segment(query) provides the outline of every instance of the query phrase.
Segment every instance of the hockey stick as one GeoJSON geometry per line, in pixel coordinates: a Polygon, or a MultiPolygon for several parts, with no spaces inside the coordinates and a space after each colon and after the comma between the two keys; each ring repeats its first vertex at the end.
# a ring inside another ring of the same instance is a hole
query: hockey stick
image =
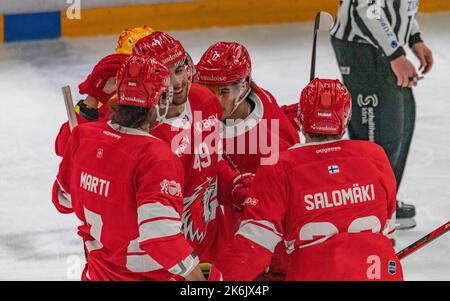
{"type": "Polygon", "coordinates": [[[317,13],[315,20],[314,30],[313,43],[311,62],[310,82],[314,79],[315,75],[316,61],[316,52],[317,42],[318,32],[321,31],[330,31],[330,30],[333,25],[334,21],[332,15],[326,12],[320,11],[322,12],[317,13]]]}
{"type": "Polygon", "coordinates": [[[448,221],[448,222],[436,229],[431,232],[425,236],[400,251],[396,254],[400,260],[406,257],[422,247],[426,245],[440,236],[444,234],[448,231],[450,230],[450,221],[448,221]]]}
{"type": "Polygon", "coordinates": [[[72,95],[71,91],[70,86],[64,86],[63,88],[62,86],[62,91],[64,99],[64,102],[69,122],[70,130],[72,131],[74,127],[78,125],[77,121],[74,108],[72,95]]]}

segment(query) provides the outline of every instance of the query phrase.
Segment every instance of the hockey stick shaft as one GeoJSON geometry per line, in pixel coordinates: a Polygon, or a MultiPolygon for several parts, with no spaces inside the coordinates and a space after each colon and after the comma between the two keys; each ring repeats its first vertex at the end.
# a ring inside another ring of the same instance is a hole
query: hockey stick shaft
{"type": "Polygon", "coordinates": [[[400,260],[406,257],[421,248],[445,233],[450,230],[450,221],[448,221],[448,222],[436,229],[431,232],[425,236],[400,251],[396,254],[400,260]]]}
{"type": "Polygon", "coordinates": [[[330,31],[334,21],[332,15],[326,12],[322,11],[321,11],[316,14],[314,28],[313,41],[313,45],[311,59],[310,81],[312,81],[315,77],[316,61],[317,45],[318,33],[321,31],[331,32],[330,31]]]}
{"type": "Polygon", "coordinates": [[[317,39],[320,22],[320,13],[321,12],[317,13],[315,20],[314,31],[313,40],[313,44],[311,60],[310,80],[311,81],[314,79],[315,75],[316,53],[317,43],[317,39]]]}
{"type": "Polygon", "coordinates": [[[71,132],[75,126],[77,126],[78,123],[76,118],[76,114],[74,108],[72,95],[71,91],[70,86],[63,86],[62,89],[66,111],[68,118],[70,128],[71,132]]]}

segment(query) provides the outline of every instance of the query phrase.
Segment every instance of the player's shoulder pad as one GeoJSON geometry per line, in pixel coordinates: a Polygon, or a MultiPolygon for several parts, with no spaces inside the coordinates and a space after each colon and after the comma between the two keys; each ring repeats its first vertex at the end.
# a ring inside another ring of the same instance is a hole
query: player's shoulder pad
{"type": "Polygon", "coordinates": [[[98,129],[104,129],[106,126],[106,122],[102,121],[90,121],[92,122],[87,122],[80,124],[79,124],[73,129],[72,133],[82,133],[82,135],[88,135],[88,133],[94,133],[98,131],[100,130],[98,129]]]}
{"type": "Polygon", "coordinates": [[[222,109],[219,101],[216,95],[206,87],[201,85],[197,83],[192,83],[189,92],[188,98],[192,109],[195,110],[211,113],[212,114],[217,113],[220,120],[222,113],[222,109]]]}
{"type": "Polygon", "coordinates": [[[370,141],[360,140],[348,140],[346,141],[351,141],[355,146],[356,144],[361,153],[374,158],[377,159],[385,159],[387,155],[386,154],[384,149],[379,145],[375,143],[370,141]]]}
{"type": "Polygon", "coordinates": [[[277,104],[277,102],[274,96],[267,90],[261,87],[254,83],[252,83],[252,88],[253,90],[258,96],[261,100],[262,102],[266,103],[277,104]]]}
{"type": "Polygon", "coordinates": [[[93,127],[94,128],[96,127],[92,124],[97,122],[85,122],[87,123],[83,123],[79,124],[72,129],[71,134],[72,136],[76,136],[81,134],[79,133],[83,133],[87,132],[92,131],[93,127]]]}
{"type": "Polygon", "coordinates": [[[179,170],[183,170],[182,164],[180,158],[175,155],[171,150],[169,145],[163,141],[157,138],[147,139],[145,145],[141,148],[140,149],[140,153],[141,157],[144,161],[148,162],[152,165],[158,165],[158,162],[165,162],[166,166],[169,161],[171,168],[179,170]]]}

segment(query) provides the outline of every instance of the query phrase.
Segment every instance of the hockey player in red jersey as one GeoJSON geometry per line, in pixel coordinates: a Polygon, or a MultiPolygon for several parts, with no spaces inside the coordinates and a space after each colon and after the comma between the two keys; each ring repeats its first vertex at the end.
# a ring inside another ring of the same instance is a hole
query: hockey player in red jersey
{"type": "MultiPolygon", "coordinates": [[[[210,262],[215,262],[227,243],[231,242],[232,234],[224,231],[228,228],[221,226],[223,222],[223,213],[219,201],[218,191],[224,191],[218,185],[218,166],[220,158],[220,137],[219,133],[222,110],[217,97],[205,87],[192,82],[194,68],[192,61],[180,42],[164,32],[155,32],[137,41],[133,53],[154,57],[165,64],[171,72],[171,77],[174,88],[174,97],[165,119],[159,126],[152,130],[151,134],[162,139],[170,145],[172,150],[182,161],[185,172],[184,207],[182,229],[185,235],[199,255],[201,261],[210,262]]],[[[239,174],[228,167],[219,170],[228,177],[237,178],[239,174]]],[[[233,184],[237,190],[246,188],[238,178],[233,184]]],[[[231,185],[226,185],[227,189],[231,185]]]]}
{"type": "MultiPolygon", "coordinates": [[[[252,66],[250,55],[244,46],[235,42],[217,42],[207,49],[196,66],[196,81],[212,90],[220,100],[222,107],[223,132],[222,132],[224,152],[228,161],[233,165],[236,170],[243,174],[240,176],[250,182],[259,165],[271,165],[277,163],[279,152],[299,142],[299,135],[280,109],[274,97],[267,91],[258,86],[252,79],[251,70],[252,66]]],[[[274,257],[269,273],[263,274],[260,279],[276,280],[283,278],[286,266],[284,258],[285,250],[284,246],[280,244],[274,257]]],[[[240,222],[240,211],[243,203],[236,203],[232,206],[237,209],[227,211],[231,223],[230,227],[233,234],[237,230],[240,222]]],[[[232,183],[231,179],[221,178],[225,182],[232,183]]],[[[228,191],[233,191],[231,186],[228,191]]]]}
{"type": "MultiPolygon", "coordinates": [[[[120,67],[127,57],[132,54],[132,49],[138,40],[154,32],[149,26],[145,26],[128,29],[124,29],[118,39],[117,46],[114,54],[110,54],[99,61],[85,80],[79,86],[79,93],[87,97],[79,101],[75,107],[76,116],[78,124],[93,121],[105,121],[109,120],[109,108],[108,103],[109,99],[115,95],[116,91],[116,75],[120,67]]],[[[55,151],[58,156],[62,156],[64,152],[64,148],[70,135],[70,128],[67,121],[61,127],[55,142],[55,151]]]]}
{"type": "MultiPolygon", "coordinates": [[[[107,121],[109,118],[109,107],[107,103],[112,96],[116,93],[115,77],[120,67],[128,56],[124,54],[110,54],[99,61],[85,80],[79,86],[79,94],[86,95],[85,99],[79,101],[75,107],[76,116],[78,124],[94,121],[107,121]]],[[[61,126],[55,142],[55,151],[58,156],[62,156],[66,145],[71,133],[68,121],[61,126]]]]}
{"type": "Polygon", "coordinates": [[[225,280],[252,280],[268,265],[277,244],[283,239],[287,247],[290,259],[286,280],[403,280],[402,268],[393,248],[391,239],[395,230],[396,187],[395,178],[387,157],[382,148],[373,143],[365,141],[342,140],[351,115],[351,97],[345,86],[337,80],[314,79],[302,92],[300,103],[300,116],[301,128],[306,137],[306,145],[296,145],[282,153],[277,164],[269,166],[261,166],[254,180],[249,198],[245,201],[243,221],[235,237],[235,242],[225,265],[220,267],[225,280]]]}
{"type": "Polygon", "coordinates": [[[196,81],[213,91],[219,99],[222,106],[222,120],[225,124],[223,135],[224,151],[240,172],[245,173],[255,173],[260,165],[271,165],[277,161],[279,151],[287,148],[299,142],[298,132],[289,123],[272,94],[258,86],[252,79],[252,67],[250,55],[244,45],[234,42],[217,42],[207,49],[196,66],[196,81]]]}
{"type": "Polygon", "coordinates": [[[174,156],[167,144],[149,134],[149,129],[155,125],[170,102],[172,91],[169,72],[165,66],[155,60],[145,57],[131,56],[122,66],[118,74],[118,95],[117,104],[113,106],[111,120],[107,122],[90,122],[75,127],[68,141],[53,190],[52,200],[57,209],[64,214],[74,212],[83,224],[77,229],[84,242],[87,259],[87,264],[83,273],[83,280],[168,280],[179,277],[184,277],[189,280],[205,280],[198,265],[199,261],[198,257],[181,231],[183,204],[183,170],[178,158],[174,156]]]}

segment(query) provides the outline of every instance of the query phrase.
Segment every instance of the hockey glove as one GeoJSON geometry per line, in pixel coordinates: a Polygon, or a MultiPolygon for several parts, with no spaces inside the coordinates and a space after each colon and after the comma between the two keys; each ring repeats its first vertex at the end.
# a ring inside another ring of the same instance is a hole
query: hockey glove
{"type": "Polygon", "coordinates": [[[235,210],[240,211],[242,210],[243,203],[248,196],[250,189],[252,183],[254,178],[254,174],[250,173],[244,173],[242,174],[232,169],[227,160],[220,160],[218,167],[219,189],[219,194],[222,201],[226,203],[230,203],[235,210]]]}
{"type": "Polygon", "coordinates": [[[100,60],[86,79],[86,80],[79,85],[79,93],[89,95],[104,103],[108,101],[115,93],[115,91],[111,92],[105,92],[104,89],[109,79],[114,78],[121,66],[125,61],[128,55],[122,54],[112,54],[107,56],[100,60]]]}

